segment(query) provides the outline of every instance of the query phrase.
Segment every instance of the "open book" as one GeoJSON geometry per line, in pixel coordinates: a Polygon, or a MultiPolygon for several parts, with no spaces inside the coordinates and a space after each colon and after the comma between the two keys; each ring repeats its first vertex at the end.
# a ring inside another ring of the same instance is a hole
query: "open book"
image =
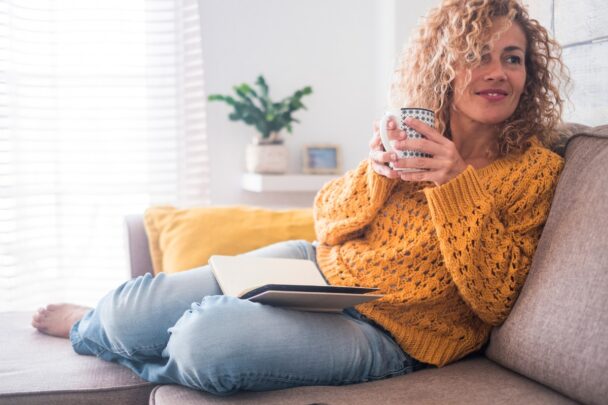
{"type": "Polygon", "coordinates": [[[225,256],[213,255],[209,261],[212,271],[224,295],[237,297],[270,305],[288,307],[292,309],[328,312],[340,311],[345,308],[380,298],[384,295],[368,293],[379,290],[377,288],[329,286],[313,262],[306,260],[278,258],[266,258],[246,256],[225,256]]]}

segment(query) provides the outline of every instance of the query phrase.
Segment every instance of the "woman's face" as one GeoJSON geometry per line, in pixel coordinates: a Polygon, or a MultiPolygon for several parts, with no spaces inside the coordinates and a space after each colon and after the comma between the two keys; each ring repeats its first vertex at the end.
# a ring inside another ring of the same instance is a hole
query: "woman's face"
{"type": "MultiPolygon", "coordinates": [[[[465,88],[466,72],[465,68],[457,69],[454,84],[454,98],[450,114],[452,124],[468,126],[472,124],[494,125],[503,122],[513,114],[519,102],[526,80],[525,56],[526,48],[526,39],[523,30],[517,23],[513,23],[508,30],[504,31],[482,57],[481,64],[471,70],[471,80],[465,88]]],[[[492,30],[492,34],[500,30],[507,21],[504,17],[495,19],[492,30]]]]}

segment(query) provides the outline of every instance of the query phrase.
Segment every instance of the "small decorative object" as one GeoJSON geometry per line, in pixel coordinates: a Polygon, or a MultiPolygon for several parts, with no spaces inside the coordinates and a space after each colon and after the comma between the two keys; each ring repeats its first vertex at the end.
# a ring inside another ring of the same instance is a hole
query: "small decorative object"
{"type": "Polygon", "coordinates": [[[242,121],[246,124],[254,126],[258,132],[257,136],[253,139],[251,144],[247,145],[246,154],[246,167],[248,172],[263,173],[273,173],[278,174],[287,172],[288,160],[288,152],[280,132],[285,128],[290,134],[292,130],[292,124],[299,121],[291,115],[300,109],[307,109],[300,99],[312,93],[312,88],[308,86],[298,90],[292,95],[278,102],[273,102],[269,96],[269,88],[263,76],[259,75],[255,83],[259,90],[255,90],[249,85],[244,83],[234,87],[236,97],[214,94],[208,97],[208,101],[223,101],[232,107],[234,111],[229,114],[230,121],[242,121]]]}
{"type": "Polygon", "coordinates": [[[314,145],[308,145],[304,146],[303,155],[303,172],[309,174],[340,174],[342,165],[340,149],[339,145],[327,144],[316,144],[314,145]]]}
{"type": "Polygon", "coordinates": [[[252,173],[281,174],[286,173],[288,166],[288,148],[282,143],[251,143],[246,146],[245,156],[246,170],[252,173]]]}

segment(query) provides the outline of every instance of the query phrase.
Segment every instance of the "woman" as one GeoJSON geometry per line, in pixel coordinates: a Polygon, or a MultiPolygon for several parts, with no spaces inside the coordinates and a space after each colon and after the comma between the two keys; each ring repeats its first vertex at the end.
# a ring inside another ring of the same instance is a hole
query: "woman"
{"type": "Polygon", "coordinates": [[[394,107],[410,106],[431,108],[436,114],[436,130],[414,119],[405,123],[427,136],[420,140],[407,140],[391,122],[392,136],[401,140],[398,147],[428,152],[434,157],[397,160],[393,154],[382,150],[376,127],[368,159],[341,178],[327,184],[318,194],[313,208],[319,244],[296,241],[279,243],[248,254],[262,256],[313,259],[332,285],[376,285],[386,297],[336,314],[291,311],[223,296],[207,266],[174,275],[144,276],[128,282],[102,299],[95,310],[67,304],[49,306],[34,315],[33,326],[45,333],[70,338],[75,351],[124,364],[149,382],[176,383],[218,394],[245,390],[267,390],[302,385],[353,383],[407,373],[426,367],[443,366],[483,347],[493,326],[503,323],[524,283],[562,165],[562,160],[543,146],[549,143],[561,109],[561,99],[552,81],[551,65],[560,61],[549,49],[554,43],[516,0],[445,1],[431,12],[401,62],[392,94],[394,107]],[[388,168],[389,161],[398,167],[425,168],[424,172],[406,173],[388,168]]]}

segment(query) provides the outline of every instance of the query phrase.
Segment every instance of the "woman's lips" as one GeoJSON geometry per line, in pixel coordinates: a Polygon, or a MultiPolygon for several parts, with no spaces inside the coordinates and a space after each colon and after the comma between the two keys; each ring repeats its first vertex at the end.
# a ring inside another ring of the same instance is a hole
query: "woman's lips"
{"type": "Polygon", "coordinates": [[[497,90],[491,89],[493,90],[486,90],[479,92],[476,93],[477,95],[482,97],[488,101],[492,102],[496,102],[501,101],[507,97],[508,93],[502,90],[497,90]]]}

